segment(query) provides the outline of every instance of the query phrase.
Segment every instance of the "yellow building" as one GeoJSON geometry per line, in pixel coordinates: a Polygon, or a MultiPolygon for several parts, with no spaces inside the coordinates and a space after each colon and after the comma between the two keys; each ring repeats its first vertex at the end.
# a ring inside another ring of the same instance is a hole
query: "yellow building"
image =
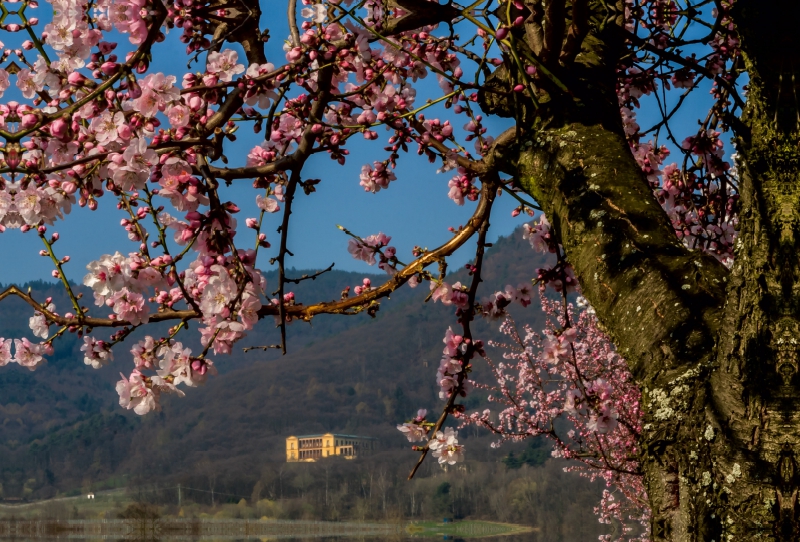
{"type": "Polygon", "coordinates": [[[351,459],[368,454],[375,449],[377,439],[370,437],[328,433],[317,435],[291,436],[286,439],[286,462],[313,462],[325,457],[336,456],[342,456],[347,459],[351,459]]]}

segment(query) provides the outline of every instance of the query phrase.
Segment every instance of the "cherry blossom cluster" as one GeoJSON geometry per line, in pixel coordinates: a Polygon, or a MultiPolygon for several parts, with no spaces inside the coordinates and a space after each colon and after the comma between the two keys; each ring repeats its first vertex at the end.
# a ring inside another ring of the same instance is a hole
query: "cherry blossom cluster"
{"type": "MultiPolygon", "coordinates": [[[[397,267],[396,249],[388,244],[391,242],[391,237],[380,232],[377,234],[371,235],[363,239],[355,236],[350,239],[348,243],[348,251],[354,259],[364,261],[369,265],[373,265],[377,262],[380,269],[391,275],[397,272],[397,267]]],[[[368,283],[364,286],[369,287],[368,283]]]]}
{"type": "MultiPolygon", "coordinates": [[[[538,222],[523,225],[523,239],[528,240],[531,246],[536,252],[544,254],[552,253],[558,256],[556,263],[549,267],[536,269],[535,283],[545,286],[552,286],[556,292],[572,292],[579,291],[579,285],[572,266],[563,258],[564,250],[557,241],[555,234],[551,225],[544,214],[540,214],[538,222]]],[[[522,304],[526,307],[530,302],[529,293],[530,289],[527,289],[527,302],[522,304]]],[[[498,313],[488,310],[494,317],[503,315],[502,311],[498,313]]]]}
{"type": "Polygon", "coordinates": [[[640,393],[623,359],[618,355],[608,337],[599,329],[596,317],[590,309],[578,310],[570,303],[567,308],[568,320],[564,318],[562,302],[547,300],[542,286],[541,305],[549,320],[546,329],[540,333],[525,325],[521,330],[509,316],[499,326],[509,343],[488,343],[502,354],[502,361],[495,361],[489,356],[484,356],[492,372],[492,383],[477,382],[475,386],[488,392],[490,401],[498,406],[480,412],[456,413],[463,425],[478,425],[500,436],[497,446],[506,441],[517,441],[536,436],[544,436],[553,443],[553,456],[577,461],[578,465],[566,468],[590,479],[602,479],[607,485],[606,494],[596,511],[603,522],[640,523],[647,528],[649,515],[640,471],[636,458],[641,414],[640,393]]]}
{"type": "Polygon", "coordinates": [[[459,444],[457,431],[451,427],[447,427],[443,431],[437,430],[429,437],[429,433],[436,424],[426,421],[427,411],[421,408],[413,419],[403,424],[398,425],[397,429],[411,442],[427,441],[427,446],[440,465],[453,465],[464,460],[464,446],[459,444]]]}
{"type": "MultiPolygon", "coordinates": [[[[511,37],[523,27],[523,2],[508,3],[499,11],[488,1],[458,15],[458,32],[433,23],[407,24],[420,15],[381,0],[304,1],[291,16],[282,51],[264,48],[271,35],[236,2],[196,0],[49,0],[53,15],[40,31],[37,16],[0,25],[19,46],[1,46],[0,96],[14,87],[24,100],[0,104],[0,230],[17,229],[39,237],[72,306],[58,314],[50,299],[40,302],[19,291],[36,309],[28,324],[39,341],[0,338],[0,365],[15,362],[32,369],[42,364],[57,337],[73,332],[83,340],[84,363],[98,369],[114,360],[114,347],[154,321],[171,322],[165,337],[147,335],[130,350],[134,369],[117,384],[121,405],[141,414],[157,409],[161,393],[183,394],[178,385],[200,385],[215,366],[205,356],[227,354],[261,318],[272,316],[282,333],[304,304],[286,286],[287,229],[295,197],[312,194],[324,179],[308,179],[302,169],[313,154],[345,165],[355,138],[363,145],[382,145],[348,182],[359,183],[369,197],[379,197],[397,183],[398,160],[414,151],[453,174],[439,189],[457,204],[485,208],[488,193],[501,189],[521,202],[514,214],[532,214],[537,204],[523,200],[513,181],[487,181],[481,174],[499,140],[477,109],[478,93],[491,71],[502,66],[516,78],[505,93],[518,98],[529,95],[529,80],[545,72],[528,60],[512,63],[511,37]],[[111,254],[97,254],[82,283],[93,292],[94,307],[73,290],[69,256],[56,254],[58,234],[46,231],[71,213],[97,210],[101,204],[115,207],[125,214],[119,225],[132,245],[111,254]],[[170,30],[177,30],[192,68],[177,74],[157,72],[149,64],[170,30]],[[225,199],[221,186],[245,180],[253,186],[254,216],[236,217],[246,206],[225,199]],[[240,128],[264,134],[262,143],[247,145],[245,166],[227,164],[240,128]],[[277,251],[278,285],[269,296],[258,257],[272,243],[277,251]],[[201,346],[194,354],[178,340],[191,320],[199,323],[201,346]],[[282,217],[280,241],[267,237],[267,227],[282,217]],[[431,75],[438,92],[420,83],[431,75]],[[107,338],[97,335],[106,328],[115,330],[107,338]],[[489,24],[474,18],[480,10],[489,24]]],[[[677,26],[701,15],[670,0],[626,0],[630,50],[617,74],[621,123],[636,158],[683,242],[730,263],[737,224],[736,170],[725,159],[726,121],[741,103],[735,87],[742,67],[728,0],[715,2],[706,49],[686,47],[677,26]],[[679,141],[673,137],[669,119],[685,98],[709,87],[714,104],[696,132],[679,141]],[[644,107],[660,107],[662,120],[651,128],[639,126],[636,111],[644,107]],[[681,95],[675,108],[661,100],[665,90],[681,95]],[[665,163],[671,152],[683,154],[683,166],[665,163]]],[[[555,323],[541,336],[526,331],[522,339],[503,324],[514,344],[526,351],[495,367],[497,401],[526,396],[524,413],[507,404],[498,417],[473,420],[510,431],[509,438],[539,435],[547,418],[566,417],[574,427],[573,435],[551,435],[563,457],[593,457],[601,443],[613,452],[602,462],[583,461],[617,490],[603,498],[602,517],[621,519],[639,489],[635,466],[626,462],[638,431],[638,400],[625,368],[586,309],[573,322],[559,321],[553,305],[544,304],[555,323]]],[[[444,270],[448,253],[414,249],[414,261],[441,265],[438,278],[418,264],[404,265],[385,233],[360,238],[346,231],[350,255],[385,271],[397,284],[429,282],[431,299],[453,307],[463,331],[448,329],[437,379],[446,414],[459,413],[457,399],[469,391],[472,358],[482,352],[480,341],[471,338],[468,321],[477,316],[504,318],[510,303],[531,304],[532,285],[523,284],[477,298],[481,261],[468,265],[473,285],[447,282],[444,270]]],[[[535,270],[534,282],[567,294],[579,286],[551,224],[542,216],[523,233],[536,251],[557,256],[553,267],[535,270]]],[[[429,423],[422,412],[403,428],[444,464],[459,461],[464,453],[452,428],[429,423]]],[[[338,313],[363,308],[374,315],[377,286],[368,279],[342,293],[338,313]]],[[[489,211],[469,223],[474,233],[489,221],[489,211]]],[[[467,228],[452,229],[454,240],[464,244],[467,228]]],[[[39,9],[37,0],[22,0],[21,9],[39,9]]]]}
{"type": "MultiPolygon", "coordinates": [[[[193,387],[204,383],[208,375],[217,373],[212,362],[202,357],[192,357],[190,349],[184,347],[180,342],[167,339],[156,341],[152,336],[147,336],[131,349],[135,366],[130,376],[121,375],[122,379],[117,384],[116,389],[120,397],[120,405],[141,415],[159,409],[159,398],[162,393],[172,393],[183,397],[184,393],[176,387],[181,384],[193,387]],[[145,370],[156,371],[154,375],[148,376],[144,373],[145,370]]],[[[87,364],[89,352],[87,347],[87,364]]],[[[85,346],[89,347],[89,340],[85,346]]]]}
{"type": "Polygon", "coordinates": [[[448,184],[450,190],[447,196],[454,201],[458,205],[463,206],[466,200],[473,201],[477,200],[479,193],[478,188],[474,185],[475,179],[470,176],[465,168],[459,167],[458,174],[451,179],[448,184]]]}
{"type": "Polygon", "coordinates": [[[32,343],[27,338],[17,339],[10,339],[0,338],[0,367],[7,365],[9,363],[16,363],[33,371],[45,362],[44,355],[50,355],[54,352],[51,343],[32,343]],[[13,343],[14,355],[11,351],[13,343]]]}
{"type": "Polygon", "coordinates": [[[452,328],[448,328],[443,341],[445,345],[437,374],[437,381],[439,388],[439,398],[446,401],[454,394],[464,397],[472,390],[472,383],[467,376],[465,371],[469,366],[470,361],[469,356],[470,352],[482,350],[482,344],[475,344],[473,349],[468,349],[469,340],[460,335],[453,333],[452,328]]]}
{"type": "Polygon", "coordinates": [[[660,0],[632,6],[630,30],[659,50],[674,53],[673,57],[655,62],[645,53],[629,56],[620,70],[618,93],[623,125],[635,158],[647,176],[655,194],[670,218],[677,235],[687,247],[708,252],[730,267],[733,260],[733,249],[738,221],[738,200],[736,170],[724,157],[725,147],[721,137],[728,127],[725,121],[741,103],[734,98],[736,80],[741,70],[738,36],[729,14],[734,0],[718,2],[711,15],[716,24],[708,40],[710,50],[703,56],[679,50],[681,39],[675,36],[673,30],[679,18],[685,15],[672,0],[660,0]],[[697,132],[679,141],[671,134],[669,118],[688,96],[708,86],[715,102],[697,132]],[[664,119],[654,126],[643,131],[636,119],[635,109],[642,107],[643,103],[660,109],[664,119]],[[664,164],[670,153],[667,145],[655,143],[663,132],[673,149],[684,153],[684,167],[674,163],[664,164]],[[660,97],[660,85],[665,90],[675,89],[682,94],[674,107],[660,97]],[[656,138],[647,140],[651,133],[656,138]]]}

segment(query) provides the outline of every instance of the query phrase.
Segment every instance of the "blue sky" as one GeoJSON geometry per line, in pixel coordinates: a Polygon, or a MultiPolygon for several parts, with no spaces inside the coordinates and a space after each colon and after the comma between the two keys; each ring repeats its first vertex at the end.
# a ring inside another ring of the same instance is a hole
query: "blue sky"
{"type": "MultiPolygon", "coordinates": [[[[346,250],[348,237],[335,227],[338,223],[363,237],[381,231],[391,236],[401,261],[411,261],[411,248],[417,245],[432,248],[445,242],[452,236],[447,227],[458,227],[466,222],[474,209],[474,202],[460,208],[447,198],[447,183],[453,173],[436,174],[441,164],[430,164],[413,151],[408,155],[402,156],[396,171],[397,179],[389,188],[376,194],[366,193],[358,183],[362,164],[385,158],[387,153],[382,150],[389,133],[378,130],[382,138],[375,142],[355,141],[347,146],[351,153],[344,167],[322,155],[312,157],[304,170],[304,178],[319,178],[323,180],[311,196],[300,194],[295,202],[290,233],[290,249],[296,256],[287,258],[287,265],[302,269],[324,268],[336,261],[336,269],[376,272],[375,268],[352,259],[346,250]]],[[[58,256],[68,255],[72,258],[66,269],[68,279],[78,282],[83,279],[86,264],[106,253],[136,251],[137,243],[130,242],[119,222],[125,215],[116,209],[113,198],[104,195],[96,212],[75,206],[71,214],[49,230],[59,232],[61,239],[55,246],[58,256]]],[[[7,284],[39,279],[52,280],[49,259],[38,256],[42,246],[36,234],[9,230],[0,235],[0,254],[6,255],[6,263],[0,267],[0,282],[7,284]]],[[[152,69],[181,76],[186,70],[185,46],[178,41],[179,33],[174,30],[154,50],[152,69]]],[[[247,216],[256,216],[255,191],[247,179],[222,188],[222,199],[236,202],[243,210],[238,216],[241,224],[247,216]]],[[[517,203],[505,194],[498,199],[490,232],[492,240],[512,232],[515,227],[523,223],[523,218],[511,218],[510,213],[517,203]]],[[[289,34],[282,8],[279,17],[262,16],[262,27],[267,23],[272,37],[268,45],[267,59],[278,65],[284,61],[283,38],[289,34]]],[[[263,140],[263,134],[253,134],[249,122],[240,128],[237,141],[227,145],[225,152],[233,166],[242,165],[249,150],[263,140]]],[[[269,216],[264,230],[274,247],[259,257],[261,269],[269,269],[269,257],[275,254],[279,236],[276,231],[282,212],[269,216]]],[[[440,89],[432,75],[419,86],[418,104],[440,89]]],[[[468,262],[473,247],[467,246],[451,259],[451,270],[468,262]]],[[[253,245],[253,232],[241,226],[237,246],[253,245]]],[[[8,46],[17,46],[26,36],[5,34],[2,38],[8,46]]],[[[39,30],[46,22],[46,3],[36,13],[42,21],[39,30]]],[[[504,125],[488,123],[489,133],[499,133],[504,125]]],[[[15,99],[13,86],[2,99],[15,99]]],[[[125,37],[117,36],[121,46],[127,41],[125,37]]]]}
{"type": "MultiPolygon", "coordinates": [[[[453,173],[436,174],[441,163],[431,164],[416,154],[414,144],[410,154],[402,156],[396,171],[397,180],[377,194],[366,193],[358,183],[361,165],[387,157],[383,147],[389,134],[379,129],[380,140],[373,142],[355,141],[347,145],[351,153],[344,167],[322,155],[311,157],[304,171],[303,178],[321,178],[316,193],[296,198],[290,233],[289,249],[296,255],[287,259],[287,265],[302,269],[326,268],[333,261],[338,269],[374,272],[378,270],[352,259],[346,250],[348,238],[335,227],[339,223],[362,237],[381,231],[391,236],[401,261],[411,261],[411,248],[416,245],[432,248],[451,238],[448,227],[457,227],[467,221],[476,204],[469,202],[461,208],[447,198],[447,183],[453,173]]],[[[70,255],[71,261],[66,268],[69,280],[82,281],[86,264],[106,253],[136,251],[137,244],[129,241],[119,222],[125,215],[116,209],[114,199],[104,196],[97,212],[75,206],[69,216],[50,229],[60,233],[61,239],[55,248],[59,256],[70,255]]],[[[0,267],[0,282],[6,284],[38,279],[51,280],[49,260],[37,254],[42,247],[35,233],[24,234],[17,230],[10,230],[0,235],[0,252],[7,262],[0,267]]],[[[152,69],[181,76],[186,70],[185,46],[178,41],[178,32],[173,30],[165,42],[155,47],[152,69]]],[[[271,38],[267,51],[268,59],[277,65],[284,61],[283,40],[288,34],[282,2],[272,0],[264,13],[273,13],[275,3],[281,4],[277,17],[262,16],[262,28],[269,25],[271,38]]],[[[526,217],[513,218],[509,215],[517,202],[504,194],[498,199],[491,223],[490,240],[510,234],[526,217]]],[[[711,102],[706,89],[701,89],[697,100],[690,100],[672,124],[677,137],[681,139],[693,131],[702,108],[711,102]]],[[[241,207],[240,224],[247,216],[256,216],[255,191],[248,180],[240,180],[231,187],[223,187],[221,197],[235,202],[241,207]]],[[[233,166],[242,165],[249,150],[263,139],[263,134],[253,134],[249,122],[240,128],[237,142],[228,143],[225,152],[233,166]]],[[[268,217],[264,230],[274,247],[260,256],[259,268],[269,269],[268,258],[274,254],[279,239],[276,232],[281,212],[268,217]]],[[[418,85],[417,106],[427,98],[441,95],[434,77],[430,76],[418,85]]],[[[644,130],[658,114],[654,102],[639,112],[639,122],[644,130]]],[[[451,259],[450,270],[462,265],[470,259],[474,246],[469,244],[451,259]]],[[[253,232],[241,226],[237,246],[252,246],[253,232]]],[[[487,119],[488,134],[499,135],[507,121],[487,119]]],[[[17,46],[26,36],[4,33],[7,48],[17,46]]],[[[47,3],[38,12],[41,29],[46,21],[47,3]]],[[[453,122],[458,130],[467,118],[460,114],[453,122]]],[[[12,87],[3,99],[13,99],[16,89],[12,87]]],[[[116,36],[121,45],[127,43],[126,37],[116,36]]],[[[677,101],[678,93],[673,92],[669,101],[677,101]]],[[[452,111],[441,118],[454,118],[452,111]]]]}

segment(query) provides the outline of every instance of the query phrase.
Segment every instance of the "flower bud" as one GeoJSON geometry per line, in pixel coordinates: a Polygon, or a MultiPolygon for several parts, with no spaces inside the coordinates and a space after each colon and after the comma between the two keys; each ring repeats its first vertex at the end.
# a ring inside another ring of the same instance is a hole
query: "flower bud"
{"type": "Polygon", "coordinates": [[[38,119],[35,115],[31,114],[24,114],[21,119],[21,127],[24,129],[28,129],[33,127],[38,123],[38,119]]]}
{"type": "Polygon", "coordinates": [[[116,73],[119,69],[119,64],[112,62],[104,62],[100,67],[101,71],[107,75],[112,75],[116,73]]]}

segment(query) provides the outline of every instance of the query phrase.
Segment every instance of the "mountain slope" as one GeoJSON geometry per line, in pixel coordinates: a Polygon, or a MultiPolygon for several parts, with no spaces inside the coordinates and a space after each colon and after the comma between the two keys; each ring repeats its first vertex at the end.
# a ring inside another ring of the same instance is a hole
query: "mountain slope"
{"type": "MultiPolygon", "coordinates": [[[[456,324],[451,307],[422,302],[428,291],[422,288],[404,288],[383,302],[377,316],[319,316],[310,324],[296,321],[289,326],[289,355],[268,352],[235,350],[233,355],[214,359],[221,372],[203,388],[187,390],[187,398],[166,398],[163,411],[140,418],[117,407],[113,385],[119,371],[129,371],[130,343],[115,352],[115,363],[97,372],[83,365],[77,339],[70,336],[59,342],[51,363],[33,373],[17,367],[0,368],[0,453],[4,459],[0,468],[1,498],[40,498],[84,487],[121,484],[125,474],[176,478],[197,475],[197,464],[211,462],[219,476],[250,477],[264,461],[282,461],[284,437],[290,434],[336,431],[378,436],[386,449],[404,445],[393,426],[420,408],[439,409],[435,379],[444,331],[456,324]]],[[[481,290],[484,296],[503,286],[527,281],[543,263],[518,233],[500,240],[488,251],[481,290]]],[[[297,286],[298,300],[336,299],[344,286],[360,284],[363,274],[334,271],[297,286]]],[[[6,303],[0,316],[0,332],[4,337],[30,335],[26,323],[32,311],[22,303],[6,303]]],[[[271,320],[263,321],[240,346],[277,343],[278,333],[271,320]]],[[[31,285],[37,298],[52,296],[60,309],[68,305],[57,286],[40,283],[31,285]]],[[[494,335],[496,326],[480,321],[474,324],[478,338],[494,335]]],[[[528,322],[542,318],[533,306],[523,316],[528,322]]],[[[468,279],[463,270],[447,278],[451,281],[468,279]]],[[[274,273],[266,276],[275,285],[274,273]]]]}

